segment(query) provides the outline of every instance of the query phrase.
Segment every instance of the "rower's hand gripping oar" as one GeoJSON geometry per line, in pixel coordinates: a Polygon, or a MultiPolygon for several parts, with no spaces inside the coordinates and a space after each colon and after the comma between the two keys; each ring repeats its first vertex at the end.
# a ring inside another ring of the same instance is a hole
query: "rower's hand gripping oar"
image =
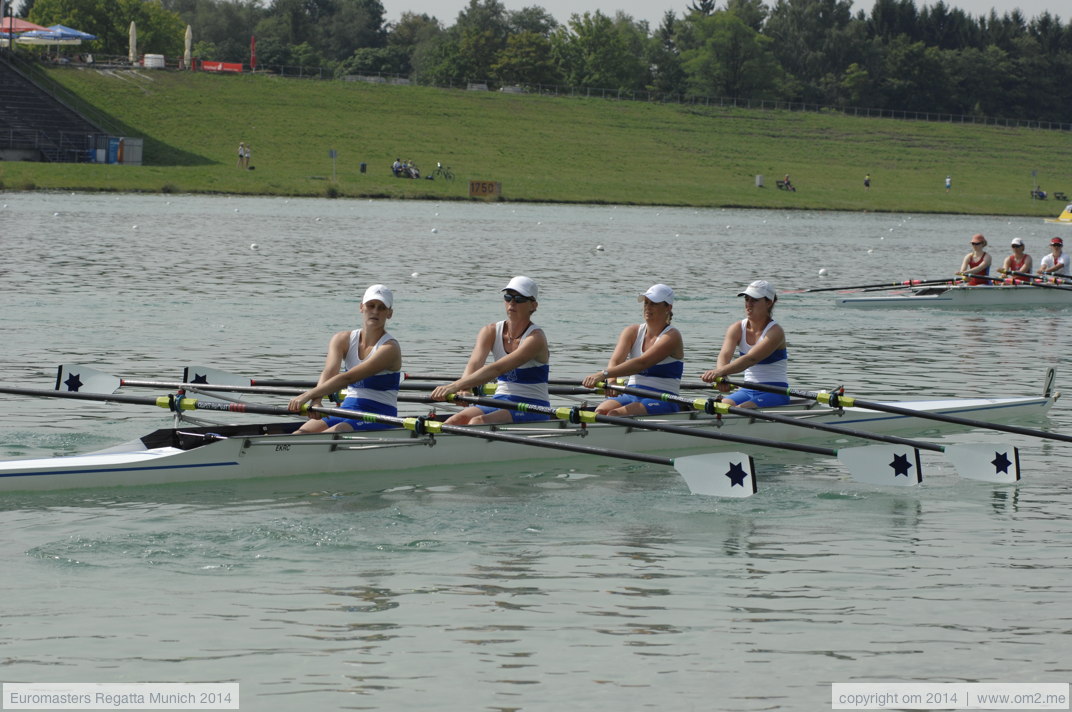
{"type": "Polygon", "coordinates": [[[828,423],[820,423],[762,411],[758,409],[735,407],[710,397],[697,399],[625,386],[612,386],[614,391],[671,402],[685,403],[702,412],[714,415],[735,415],[859,438],[908,446],[913,448],[944,453],[961,477],[991,482],[1009,483],[1020,480],[1018,451],[1013,447],[1015,467],[1011,470],[998,468],[988,463],[980,463],[977,451],[962,452],[955,446],[944,446],[920,440],[869,432],[828,423]]]}
{"type": "MultiPolygon", "coordinates": [[[[603,423],[637,429],[658,431],[727,442],[733,442],[834,457],[844,464],[856,480],[871,484],[899,486],[912,486],[922,482],[922,469],[918,450],[910,447],[865,446],[838,450],[826,447],[778,441],[742,435],[731,434],[660,422],[654,422],[626,417],[604,415],[578,408],[558,408],[487,398],[454,394],[451,399],[471,403],[520,411],[541,413],[574,423],[603,423]]],[[[735,452],[733,459],[747,457],[735,452]]],[[[731,472],[724,474],[730,478],[731,472]]]]}

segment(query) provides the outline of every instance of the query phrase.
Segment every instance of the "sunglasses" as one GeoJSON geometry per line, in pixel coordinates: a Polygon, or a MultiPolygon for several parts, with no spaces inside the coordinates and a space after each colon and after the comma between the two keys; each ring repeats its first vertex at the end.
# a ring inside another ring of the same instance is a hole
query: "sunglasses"
{"type": "Polygon", "coordinates": [[[534,297],[530,297],[526,296],[518,295],[508,293],[504,293],[503,296],[504,301],[509,302],[513,302],[517,304],[525,303],[533,301],[536,301],[534,297]]]}
{"type": "Polygon", "coordinates": [[[977,246],[984,245],[987,243],[979,242],[971,242],[970,244],[974,246],[977,246]]]}

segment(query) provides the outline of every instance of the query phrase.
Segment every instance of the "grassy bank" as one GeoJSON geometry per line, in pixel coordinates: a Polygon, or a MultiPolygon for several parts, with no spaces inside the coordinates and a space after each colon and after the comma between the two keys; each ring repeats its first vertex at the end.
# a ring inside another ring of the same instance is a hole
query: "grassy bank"
{"type": "Polygon", "coordinates": [[[1059,132],[848,117],[832,114],[747,111],[725,108],[474,92],[340,82],[304,81],[267,76],[53,69],[51,76],[134,134],[146,137],[144,167],[0,162],[0,179],[6,189],[153,191],[408,198],[466,198],[469,179],[500,180],[507,200],[929,212],[1053,216],[1061,205],[1028,199],[1034,170],[1043,189],[1072,193],[1072,168],[1068,162],[1072,136],[1059,132]],[[395,179],[388,168],[395,157],[414,159],[427,173],[439,161],[454,168],[455,182],[395,179]],[[252,142],[254,171],[235,168],[237,144],[252,142]],[[774,181],[789,172],[798,192],[777,191],[774,181]],[[953,175],[953,190],[947,194],[942,185],[947,174],[953,175]],[[767,188],[756,188],[755,175],[764,174],[767,188]],[[872,174],[872,190],[862,188],[866,173],[872,174]],[[334,171],[328,151],[338,151],[334,171]]]}

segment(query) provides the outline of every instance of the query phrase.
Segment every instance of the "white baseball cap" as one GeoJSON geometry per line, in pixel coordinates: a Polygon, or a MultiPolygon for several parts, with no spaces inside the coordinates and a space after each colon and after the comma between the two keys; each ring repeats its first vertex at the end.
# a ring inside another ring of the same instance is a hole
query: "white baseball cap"
{"type": "Polygon", "coordinates": [[[364,304],[374,300],[380,300],[388,309],[393,308],[393,294],[387,287],[381,284],[375,284],[368,287],[365,292],[361,303],[364,304]]]}
{"type": "Polygon", "coordinates": [[[1022,239],[1018,237],[1014,238],[1013,238],[1010,244],[1012,246],[1018,246],[1023,247],[1024,243],[1022,239]]]}
{"type": "Polygon", "coordinates": [[[504,292],[510,290],[515,291],[523,296],[530,297],[534,299],[538,298],[538,286],[532,279],[525,276],[515,276],[510,281],[501,291],[504,292]]]}
{"type": "Polygon", "coordinates": [[[637,296],[637,301],[643,303],[645,298],[654,303],[661,303],[674,304],[674,293],[672,288],[667,285],[659,283],[651,286],[646,292],[637,296]]]}
{"type": "Polygon", "coordinates": [[[756,280],[749,284],[747,288],[736,295],[739,296],[749,296],[755,299],[765,298],[774,301],[777,299],[775,290],[770,283],[765,280],[756,280]]]}

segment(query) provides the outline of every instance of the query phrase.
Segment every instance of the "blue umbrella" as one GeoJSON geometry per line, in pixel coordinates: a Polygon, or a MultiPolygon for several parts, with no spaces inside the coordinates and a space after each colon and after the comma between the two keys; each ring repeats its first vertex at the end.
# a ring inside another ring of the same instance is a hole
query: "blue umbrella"
{"type": "Polygon", "coordinates": [[[77,38],[85,41],[96,40],[97,36],[78,30],[57,24],[49,27],[48,30],[59,34],[65,37],[77,38]]]}

